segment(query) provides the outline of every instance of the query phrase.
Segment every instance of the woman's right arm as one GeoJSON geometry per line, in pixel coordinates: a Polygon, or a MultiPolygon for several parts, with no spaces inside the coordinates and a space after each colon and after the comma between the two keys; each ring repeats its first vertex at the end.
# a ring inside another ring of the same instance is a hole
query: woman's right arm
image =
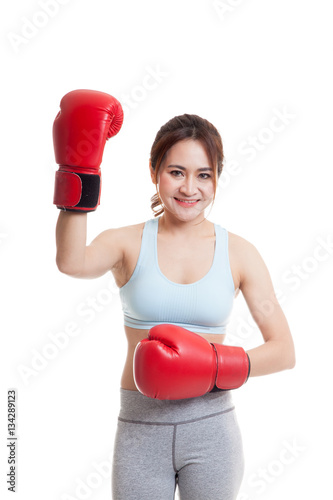
{"type": "Polygon", "coordinates": [[[115,228],[100,234],[89,246],[86,245],[87,231],[87,212],[93,211],[98,207],[101,189],[100,176],[100,167],[106,140],[117,134],[122,126],[123,118],[123,111],[120,103],[111,95],[98,91],[79,89],[68,93],[61,99],[60,108],[53,125],[53,141],[56,161],[59,167],[55,177],[55,185],[53,202],[61,211],[58,219],[56,231],[56,241],[57,249],[56,262],[60,271],[71,276],[81,278],[91,278],[100,276],[117,266],[122,266],[123,257],[122,240],[124,232],[115,228]]]}
{"type": "Polygon", "coordinates": [[[123,257],[123,247],[121,235],[119,229],[110,229],[103,232],[94,239],[89,246],[86,245],[87,232],[87,213],[82,213],[67,211],[60,211],[56,228],[56,245],[57,249],[56,258],[56,263],[59,270],[63,273],[76,278],[95,278],[100,276],[113,269],[122,265],[123,257]]]}

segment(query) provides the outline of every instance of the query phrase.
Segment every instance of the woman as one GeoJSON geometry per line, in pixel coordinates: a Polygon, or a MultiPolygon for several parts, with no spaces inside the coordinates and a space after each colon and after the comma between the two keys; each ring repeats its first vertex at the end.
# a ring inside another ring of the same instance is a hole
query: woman
{"type": "MultiPolygon", "coordinates": [[[[251,376],[265,375],[293,367],[295,363],[294,346],[286,319],[276,299],[268,270],[255,247],[247,241],[208,220],[204,214],[214,201],[218,179],[222,172],[223,160],[222,142],[216,127],[196,115],[182,115],[172,119],[159,130],[152,147],[150,158],[150,174],[157,191],[152,200],[153,218],[147,222],[104,231],[86,247],[87,210],[96,208],[96,201],[90,204],[70,204],[63,192],[63,177],[73,190],[72,171],[86,180],[76,161],[75,167],[61,157],[64,144],[59,130],[68,127],[67,123],[55,124],[54,130],[56,157],[61,166],[56,183],[55,202],[61,210],[57,225],[57,264],[60,271],[79,278],[94,278],[111,271],[119,288],[124,312],[125,332],[128,343],[128,351],[121,381],[121,406],[114,452],[113,475],[113,499],[118,500],[173,499],[177,483],[181,500],[236,500],[243,474],[243,457],[242,444],[230,390],[221,390],[215,385],[204,395],[179,397],[178,388],[183,382],[182,375],[167,388],[177,394],[156,399],[153,392],[150,398],[139,392],[136,382],[141,375],[133,373],[133,354],[146,342],[153,326],[168,330],[168,324],[176,325],[175,337],[177,342],[184,335],[185,341],[194,333],[205,349],[209,345],[221,350],[234,297],[241,291],[264,339],[263,345],[247,351],[251,376]]],[[[151,376],[151,367],[154,361],[154,353],[150,362],[138,361],[140,372],[148,375],[145,383],[160,386],[167,383],[166,378],[174,376],[173,366],[166,365],[167,374],[151,376]]],[[[82,94],[72,96],[69,108],[81,109],[82,94]]],[[[100,143],[100,162],[107,132],[94,135],[100,143]]],[[[96,108],[92,90],[82,97],[96,108]]],[[[101,120],[94,109],[94,125],[101,120]]],[[[109,101],[104,111],[110,114],[109,101]]],[[[99,164],[93,168],[99,176],[99,164]]],[[[180,367],[188,362],[180,359],[180,367]]],[[[70,122],[71,129],[78,126],[70,122]]],[[[62,102],[62,114],[66,116],[62,102]]]]}

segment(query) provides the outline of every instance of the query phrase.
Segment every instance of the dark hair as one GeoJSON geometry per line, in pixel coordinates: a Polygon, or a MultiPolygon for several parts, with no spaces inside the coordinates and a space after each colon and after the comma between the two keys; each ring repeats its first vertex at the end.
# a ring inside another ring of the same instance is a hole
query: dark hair
{"type": "MultiPolygon", "coordinates": [[[[155,184],[157,188],[157,180],[159,169],[169,149],[179,141],[191,139],[200,141],[205,149],[207,155],[210,161],[211,166],[214,170],[214,174],[213,178],[214,184],[214,200],[217,186],[217,180],[220,176],[222,172],[224,158],[222,140],[220,135],[216,128],[208,121],[196,115],[188,114],[184,114],[179,116],[174,117],[161,127],[156,136],[151,149],[150,158],[151,166],[155,174],[155,184]]],[[[155,217],[161,215],[164,211],[163,205],[159,208],[161,201],[157,192],[151,199],[151,207],[155,217]]]]}

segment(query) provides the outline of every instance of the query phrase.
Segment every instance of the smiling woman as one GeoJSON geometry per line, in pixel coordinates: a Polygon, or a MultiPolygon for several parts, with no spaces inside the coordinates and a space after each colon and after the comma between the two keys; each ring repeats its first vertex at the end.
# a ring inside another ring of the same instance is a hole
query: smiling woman
{"type": "Polygon", "coordinates": [[[87,212],[95,210],[99,203],[100,183],[92,191],[92,180],[99,180],[102,155],[107,137],[118,132],[122,122],[122,113],[115,98],[90,91],[81,91],[69,95],[62,103],[61,119],[56,119],[54,139],[60,171],[57,177],[55,203],[61,210],[57,226],[57,265],[62,272],[80,278],[97,277],[111,271],[118,287],[124,315],[124,330],[129,344],[121,381],[121,405],[114,449],[113,468],[113,500],[172,499],[177,485],[183,500],[211,500],[221,498],[236,499],[244,471],[242,443],[231,392],[245,383],[249,376],[264,375],[293,367],[295,362],[293,344],[287,321],[275,297],[272,283],[267,269],[257,250],[249,242],[207,219],[204,212],[214,201],[218,179],[222,172],[223,152],[221,136],[213,125],[196,115],[176,116],[160,129],[151,149],[150,175],[158,193],[151,199],[155,217],[139,224],[104,231],[86,247],[87,212]],[[247,352],[241,347],[223,345],[227,327],[237,290],[242,292],[251,312],[264,338],[264,344],[247,352]],[[73,158],[64,156],[69,145],[76,152],[80,145],[83,118],[87,129],[101,127],[99,139],[82,165],[69,163],[73,158]],[[269,313],[262,314],[261,304],[265,304],[270,300],[269,313]]]}
{"type": "Polygon", "coordinates": [[[157,173],[151,169],[151,173],[152,179],[158,189],[159,202],[162,206],[163,211],[167,210],[177,216],[182,220],[189,220],[198,215],[210,205],[213,201],[215,192],[214,179],[216,175],[214,168],[209,166],[209,159],[201,142],[197,140],[188,139],[178,142],[169,149],[160,165],[157,173]]]}
{"type": "MultiPolygon", "coordinates": [[[[157,192],[151,199],[152,203],[151,207],[154,212],[156,217],[160,215],[164,212],[163,202],[158,188],[160,169],[162,165],[166,168],[171,170],[171,175],[181,177],[181,174],[185,175],[188,169],[188,165],[191,165],[191,171],[196,164],[198,173],[211,171],[212,175],[201,175],[201,179],[206,179],[211,178],[213,186],[213,201],[215,196],[218,179],[222,172],[224,155],[222,141],[220,135],[215,127],[208,121],[196,115],[185,114],[174,118],[162,126],[157,134],[151,149],[150,161],[151,177],[156,187],[157,192]],[[173,165],[173,159],[178,158],[178,152],[184,160],[180,165],[177,163],[173,165]],[[196,162],[191,163],[190,158],[185,154],[192,149],[192,157],[196,162]],[[185,143],[191,139],[191,146],[185,143]],[[177,147],[176,153],[173,147],[177,147]]],[[[178,197],[180,202],[190,202],[190,195],[194,194],[186,190],[183,196],[178,197]]]]}

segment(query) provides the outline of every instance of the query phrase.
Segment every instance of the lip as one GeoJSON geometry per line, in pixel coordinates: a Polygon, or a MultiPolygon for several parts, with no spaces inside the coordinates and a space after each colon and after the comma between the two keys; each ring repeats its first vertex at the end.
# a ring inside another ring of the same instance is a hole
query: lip
{"type": "Polygon", "coordinates": [[[183,201],[175,197],[175,201],[181,206],[188,208],[195,206],[199,201],[200,200],[189,200],[183,201]]]}

